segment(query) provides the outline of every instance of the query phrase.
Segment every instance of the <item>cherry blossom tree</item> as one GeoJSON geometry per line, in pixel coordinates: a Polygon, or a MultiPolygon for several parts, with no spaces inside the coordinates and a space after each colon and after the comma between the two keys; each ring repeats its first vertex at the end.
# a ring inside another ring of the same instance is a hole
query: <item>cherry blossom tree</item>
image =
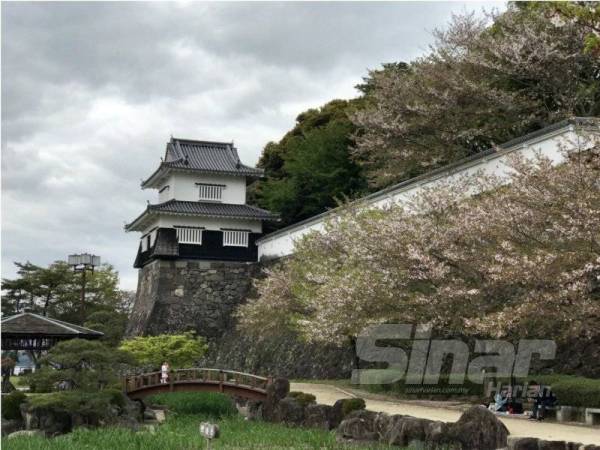
{"type": "Polygon", "coordinates": [[[445,332],[503,337],[553,338],[564,341],[574,338],[594,338],[600,332],[600,145],[596,141],[590,150],[569,153],[567,162],[557,166],[542,156],[527,161],[514,156],[509,164],[514,174],[509,185],[504,178],[476,175],[437,185],[427,189],[407,203],[384,210],[373,210],[356,203],[329,223],[325,232],[310,234],[297,243],[294,256],[271,270],[266,278],[257,283],[259,296],[240,308],[238,315],[241,329],[254,334],[276,333],[284,327],[292,328],[310,341],[341,342],[358,334],[368,325],[379,323],[427,323],[445,332]]]}

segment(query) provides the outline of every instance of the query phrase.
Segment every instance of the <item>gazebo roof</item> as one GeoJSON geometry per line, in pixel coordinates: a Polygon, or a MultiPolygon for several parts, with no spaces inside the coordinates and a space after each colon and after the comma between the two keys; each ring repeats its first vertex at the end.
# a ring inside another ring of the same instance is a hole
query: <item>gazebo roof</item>
{"type": "Polygon", "coordinates": [[[50,347],[60,340],[77,338],[88,339],[98,339],[102,337],[104,333],[77,325],[31,313],[25,312],[1,320],[2,347],[5,349],[46,349],[50,347]]]}

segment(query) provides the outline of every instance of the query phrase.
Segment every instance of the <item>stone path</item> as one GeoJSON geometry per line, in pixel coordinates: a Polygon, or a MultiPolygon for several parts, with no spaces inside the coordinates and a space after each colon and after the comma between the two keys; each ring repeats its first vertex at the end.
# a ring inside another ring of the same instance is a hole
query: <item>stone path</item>
{"type": "MultiPolygon", "coordinates": [[[[548,440],[560,440],[578,442],[585,444],[600,444],[600,427],[590,427],[582,425],[529,421],[521,418],[499,417],[509,430],[511,436],[532,437],[548,440]]],[[[361,392],[360,396],[366,399],[367,409],[394,414],[404,414],[416,417],[447,422],[454,422],[460,417],[461,411],[440,406],[438,401],[436,406],[425,406],[414,402],[390,400],[383,400],[361,392]]],[[[291,390],[310,393],[316,396],[318,403],[332,405],[337,399],[356,396],[351,392],[328,384],[299,383],[291,383],[291,390]]]]}

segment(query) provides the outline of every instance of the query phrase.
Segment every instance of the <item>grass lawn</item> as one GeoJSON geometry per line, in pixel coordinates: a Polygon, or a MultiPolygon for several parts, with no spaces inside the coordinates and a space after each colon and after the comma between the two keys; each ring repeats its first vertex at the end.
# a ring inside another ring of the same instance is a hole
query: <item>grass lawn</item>
{"type": "MultiPolygon", "coordinates": [[[[92,430],[78,429],[69,434],[50,439],[25,437],[8,440],[2,438],[2,448],[8,450],[80,450],[91,449],[114,450],[179,450],[206,449],[206,444],[199,434],[198,427],[201,421],[210,421],[220,426],[221,437],[213,442],[211,447],[217,449],[280,449],[284,448],[303,449],[356,449],[356,446],[346,446],[336,442],[334,433],[321,430],[294,428],[289,428],[283,425],[255,421],[246,421],[236,413],[228,399],[218,394],[198,393],[176,393],[157,396],[147,402],[166,404],[171,412],[167,415],[167,421],[158,427],[155,433],[147,431],[135,432],[120,428],[108,428],[92,430]]],[[[382,449],[388,446],[377,446],[364,448],[382,449]]]]}

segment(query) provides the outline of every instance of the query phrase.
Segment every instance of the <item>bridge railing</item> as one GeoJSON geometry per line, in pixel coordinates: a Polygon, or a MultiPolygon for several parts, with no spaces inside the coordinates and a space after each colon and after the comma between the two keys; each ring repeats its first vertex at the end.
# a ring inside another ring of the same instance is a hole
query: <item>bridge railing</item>
{"type": "MultiPolygon", "coordinates": [[[[188,369],[179,369],[170,371],[166,384],[171,385],[193,383],[215,384],[220,386],[222,391],[224,386],[236,386],[264,392],[270,380],[269,378],[247,373],[227,370],[204,368],[190,368],[188,369]]],[[[166,383],[161,383],[161,372],[151,372],[147,373],[134,375],[128,375],[123,378],[123,390],[127,393],[159,385],[166,383]]]]}

